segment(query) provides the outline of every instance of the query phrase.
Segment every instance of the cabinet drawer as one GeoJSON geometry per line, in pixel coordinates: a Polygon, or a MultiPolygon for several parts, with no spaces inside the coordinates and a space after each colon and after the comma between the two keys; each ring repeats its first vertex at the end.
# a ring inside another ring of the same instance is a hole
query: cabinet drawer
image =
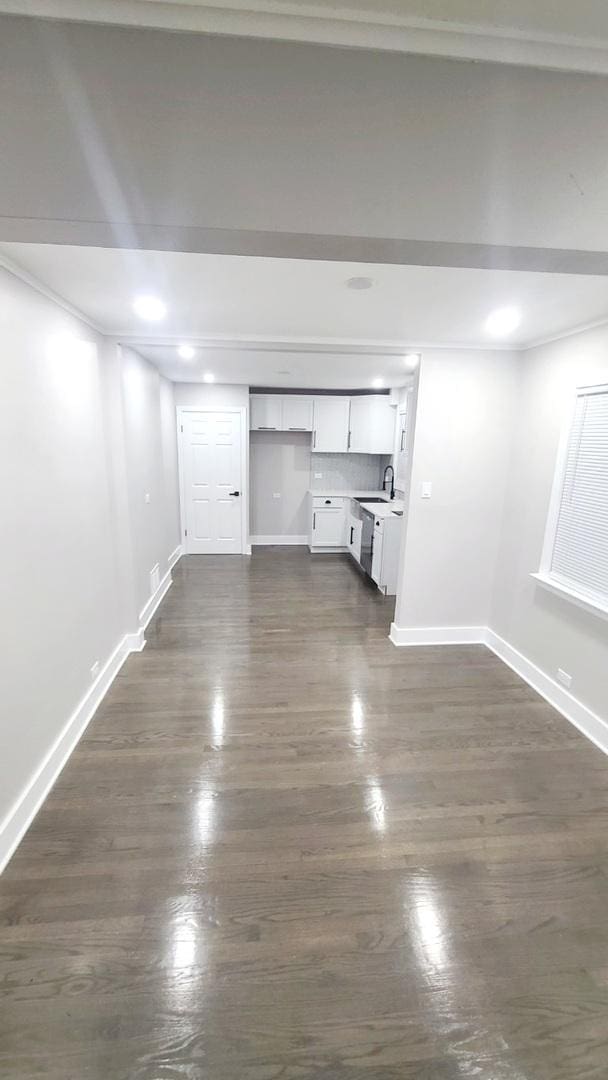
{"type": "Polygon", "coordinates": [[[343,508],[345,501],[344,497],[320,496],[313,496],[313,507],[314,509],[326,507],[330,507],[343,508]]]}

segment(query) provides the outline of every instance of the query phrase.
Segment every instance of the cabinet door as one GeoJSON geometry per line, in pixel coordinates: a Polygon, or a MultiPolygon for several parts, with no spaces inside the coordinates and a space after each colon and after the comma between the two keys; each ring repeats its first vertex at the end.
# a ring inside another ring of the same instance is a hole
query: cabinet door
{"type": "Polygon", "coordinates": [[[381,524],[375,524],[373,538],[372,564],[371,575],[372,579],[379,585],[381,584],[382,552],[383,542],[383,530],[381,524]]]}
{"type": "Polygon", "coordinates": [[[370,402],[369,439],[369,453],[378,454],[393,454],[394,450],[395,427],[396,421],[396,407],[390,404],[388,395],[376,395],[370,402]]]}
{"type": "Polygon", "coordinates": [[[308,397],[293,395],[285,395],[283,399],[282,425],[284,430],[293,431],[312,431],[313,423],[313,399],[308,397]]]}
{"type": "Polygon", "coordinates": [[[328,396],[314,398],[313,416],[314,422],[312,452],[342,453],[347,452],[348,445],[350,401],[348,397],[328,396]]]}
{"type": "Polygon", "coordinates": [[[313,511],[313,519],[312,542],[313,546],[344,546],[345,514],[343,508],[329,508],[327,509],[317,509],[313,511]]]}
{"type": "Polygon", "coordinates": [[[347,534],[346,537],[346,545],[350,554],[360,563],[361,559],[361,550],[362,522],[351,514],[349,514],[346,521],[347,534]]]}
{"type": "Polygon", "coordinates": [[[350,427],[350,441],[349,448],[351,452],[373,454],[392,454],[394,450],[395,407],[390,405],[388,395],[363,395],[351,398],[350,427]]]}
{"type": "Polygon", "coordinates": [[[406,489],[407,469],[407,411],[405,406],[400,406],[398,411],[397,418],[396,446],[395,457],[395,487],[402,491],[406,489]]]}
{"type": "Polygon", "coordinates": [[[350,406],[350,416],[349,451],[356,453],[367,453],[370,442],[370,396],[358,396],[351,398],[350,406]]]}
{"type": "Polygon", "coordinates": [[[266,395],[256,394],[250,396],[250,430],[281,430],[282,424],[282,399],[280,395],[266,395]]]}

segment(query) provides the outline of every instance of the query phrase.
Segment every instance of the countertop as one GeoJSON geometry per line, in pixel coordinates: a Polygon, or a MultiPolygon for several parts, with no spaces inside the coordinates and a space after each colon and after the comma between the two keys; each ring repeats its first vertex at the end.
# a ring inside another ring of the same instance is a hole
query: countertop
{"type": "MultiPolygon", "coordinates": [[[[362,509],[368,510],[377,517],[382,518],[390,518],[394,511],[405,511],[404,500],[395,499],[381,503],[361,503],[362,509]]],[[[396,517],[396,520],[401,520],[401,517],[396,517]]]]}
{"type": "Polygon", "coordinates": [[[312,488],[308,490],[312,496],[327,497],[331,496],[336,497],[361,498],[382,498],[388,501],[388,495],[379,490],[363,490],[341,489],[326,489],[312,488]]]}

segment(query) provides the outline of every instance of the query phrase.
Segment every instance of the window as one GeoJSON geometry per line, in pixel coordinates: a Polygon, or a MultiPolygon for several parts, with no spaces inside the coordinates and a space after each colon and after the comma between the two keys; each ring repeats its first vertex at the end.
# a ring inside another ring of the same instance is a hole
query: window
{"type": "Polygon", "coordinates": [[[559,458],[540,573],[535,576],[540,582],[568,595],[583,605],[608,614],[608,385],[582,388],[578,390],[572,423],[559,458]]]}

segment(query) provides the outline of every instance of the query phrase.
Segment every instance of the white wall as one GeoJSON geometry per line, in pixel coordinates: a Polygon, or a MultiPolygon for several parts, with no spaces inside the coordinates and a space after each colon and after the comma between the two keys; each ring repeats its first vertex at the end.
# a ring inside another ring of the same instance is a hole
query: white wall
{"type": "Polygon", "coordinates": [[[96,660],[105,661],[125,631],[113,532],[111,474],[106,439],[104,407],[105,353],[110,347],[90,329],[4,271],[0,270],[0,338],[2,345],[0,408],[0,467],[3,502],[0,561],[2,566],[2,646],[0,650],[2,705],[0,717],[0,820],[5,816],[91,682],[90,668],[96,660]]]}
{"type": "Polygon", "coordinates": [[[396,625],[403,628],[486,626],[490,609],[501,527],[518,371],[517,359],[507,352],[447,351],[425,351],[421,364],[417,400],[410,498],[395,617],[396,625]],[[420,497],[422,481],[432,481],[432,497],[427,500],[420,497]]]}
{"type": "Polygon", "coordinates": [[[608,382],[608,328],[604,327],[523,353],[520,363],[521,377],[514,423],[512,450],[490,618],[491,628],[553,679],[559,666],[573,676],[572,694],[602,717],[608,719],[608,622],[582,610],[569,601],[550,594],[529,577],[539,569],[559,440],[577,386],[608,382]]]}
{"type": "Polygon", "coordinates": [[[249,407],[249,386],[222,384],[184,383],[174,383],[174,390],[175,405],[180,406],[186,406],[203,409],[209,408],[249,407]]]}
{"type": "Polygon", "coordinates": [[[608,328],[602,327],[518,354],[438,352],[424,355],[421,369],[413,460],[412,489],[396,607],[394,641],[441,640],[441,635],[424,635],[425,628],[444,629],[456,640],[466,640],[462,628],[490,628],[508,647],[491,638],[499,653],[597,740],[608,746],[608,734],[578,706],[608,722],[608,625],[605,620],[544,589],[530,577],[539,569],[560,437],[577,386],[608,382],[608,328]],[[571,674],[574,706],[555,683],[558,667],[571,674]],[[420,499],[420,484],[425,479],[433,482],[432,499],[420,499]]]}
{"type": "Polygon", "coordinates": [[[178,544],[176,492],[169,401],[172,389],[135,354],[122,359],[116,345],[8,272],[0,268],[0,340],[3,346],[0,373],[0,488],[3,496],[0,561],[3,570],[0,587],[0,865],[63,760],[57,748],[68,744],[69,721],[95,689],[91,668],[98,661],[101,669],[125,646],[125,636],[138,632],[138,611],[145,595],[149,559],[161,559],[166,570],[168,553],[178,544]],[[138,497],[147,484],[155,497],[144,510],[138,497]]]}
{"type": "Polygon", "coordinates": [[[267,432],[251,432],[250,452],[250,532],[253,539],[262,536],[308,536],[308,492],[310,485],[311,433],[267,432]]]}
{"type": "Polygon", "coordinates": [[[171,384],[162,378],[154,367],[131,349],[122,348],[122,369],[126,459],[132,539],[135,555],[135,582],[137,611],[141,612],[152,595],[150,573],[158,563],[161,580],[169,570],[168,559],[179,543],[180,531],[175,473],[176,455],[175,414],[171,384]],[[167,478],[172,474],[174,478],[172,484],[167,478]]]}

